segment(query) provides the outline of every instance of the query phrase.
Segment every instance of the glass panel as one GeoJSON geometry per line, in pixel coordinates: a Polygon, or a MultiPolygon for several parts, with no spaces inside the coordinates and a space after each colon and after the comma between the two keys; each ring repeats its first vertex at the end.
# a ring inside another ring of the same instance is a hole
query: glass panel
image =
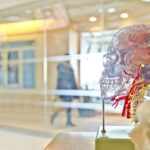
{"type": "Polygon", "coordinates": [[[32,41],[26,41],[22,42],[20,41],[18,42],[11,42],[6,45],[8,49],[9,48],[16,48],[29,46],[33,46],[34,44],[34,42],[32,41]]]}
{"type": "Polygon", "coordinates": [[[8,59],[9,61],[12,60],[18,59],[18,52],[16,51],[11,51],[13,52],[8,52],[8,59]]]}
{"type": "Polygon", "coordinates": [[[16,87],[18,85],[19,81],[19,77],[18,64],[15,63],[17,62],[11,62],[18,59],[18,52],[16,51],[11,51],[13,52],[8,52],[8,62],[9,60],[8,69],[8,85],[11,87],[16,87]]]}
{"type": "MultiPolygon", "coordinates": [[[[27,63],[23,64],[23,87],[26,88],[34,88],[35,86],[35,67],[34,63],[27,63]]],[[[23,56],[24,60],[30,59],[34,58],[34,51],[32,50],[28,50],[23,52],[23,56]]]]}
{"type": "MultiPolygon", "coordinates": [[[[0,77],[0,86],[2,85],[0,92],[0,122],[9,126],[14,126],[20,128],[24,128],[25,124],[30,129],[55,133],[62,131],[92,131],[96,132],[101,123],[101,103],[99,82],[103,69],[103,63],[108,60],[103,59],[104,54],[107,52],[108,46],[112,38],[119,29],[128,25],[143,24],[150,24],[150,2],[147,0],[70,0],[34,1],[31,6],[28,0],[25,4],[21,3],[15,6],[8,3],[10,6],[2,10],[1,16],[0,33],[0,50],[2,54],[0,53],[0,77]],[[77,88],[72,88],[70,85],[72,79],[66,74],[67,69],[58,71],[59,64],[63,64],[67,61],[70,62],[74,74],[70,73],[77,84],[77,88]],[[73,129],[71,125],[66,125],[67,120],[71,115],[72,123],[77,124],[73,129]],[[52,124],[50,122],[54,113],[59,112],[52,124]],[[71,54],[68,56],[64,55],[67,53],[71,54]],[[58,86],[58,82],[63,84],[58,86]],[[9,25],[5,26],[9,21],[9,25]],[[8,88],[10,87],[18,87],[16,88],[8,88]]],[[[106,101],[106,125],[132,125],[131,121],[121,116],[123,103],[114,109],[110,100],[106,101]]],[[[116,59],[115,55],[112,59],[116,59]]]]}
{"type": "Polygon", "coordinates": [[[3,52],[0,52],[0,86],[1,88],[4,84],[4,75],[3,62],[3,52]]]}
{"type": "Polygon", "coordinates": [[[23,52],[23,59],[30,59],[35,57],[35,55],[34,50],[27,50],[23,52]]]}

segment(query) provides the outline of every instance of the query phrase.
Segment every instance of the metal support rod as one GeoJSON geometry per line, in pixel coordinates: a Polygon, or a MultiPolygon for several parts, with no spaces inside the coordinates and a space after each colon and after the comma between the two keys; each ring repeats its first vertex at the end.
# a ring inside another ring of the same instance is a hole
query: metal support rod
{"type": "Polygon", "coordinates": [[[102,103],[102,128],[101,132],[104,137],[106,133],[105,126],[105,102],[103,97],[101,95],[102,103]]]}
{"type": "MultiPolygon", "coordinates": [[[[102,131],[101,129],[102,136],[105,136],[106,132],[105,127],[105,100],[103,94],[103,90],[101,80],[100,78],[100,83],[99,81],[101,93],[102,107],[102,131]]],[[[101,22],[100,23],[101,31],[104,31],[104,0],[102,0],[100,1],[101,5],[101,9],[100,18],[101,22]]],[[[103,45],[103,41],[101,41],[101,45],[103,45]]],[[[103,35],[104,34],[101,34],[101,38],[103,35]]]]}
{"type": "Polygon", "coordinates": [[[103,94],[102,86],[101,79],[99,83],[100,85],[101,94],[102,106],[102,131],[101,129],[102,136],[105,136],[106,132],[105,127],[105,100],[103,94]]]}

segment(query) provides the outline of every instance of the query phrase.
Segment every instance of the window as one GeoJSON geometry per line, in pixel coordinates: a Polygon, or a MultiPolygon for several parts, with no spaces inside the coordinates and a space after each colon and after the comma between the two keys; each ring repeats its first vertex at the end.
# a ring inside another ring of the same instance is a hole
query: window
{"type": "Polygon", "coordinates": [[[80,65],[80,69],[81,85],[83,89],[86,89],[87,85],[89,90],[99,90],[99,81],[103,68],[103,63],[102,61],[104,53],[105,53],[108,46],[109,41],[110,41],[112,36],[114,33],[113,29],[112,31],[99,32],[95,32],[91,33],[85,32],[81,34],[81,54],[86,54],[88,57],[88,59],[85,59],[81,60],[80,65]]]}
{"type": "MultiPolygon", "coordinates": [[[[23,65],[23,87],[26,88],[34,88],[35,86],[35,67],[34,63],[30,63],[26,62],[28,63],[25,62],[23,65]]],[[[34,51],[32,50],[27,50],[29,51],[24,51],[23,54],[23,59],[26,60],[30,60],[34,58],[34,51]]]]}
{"type": "Polygon", "coordinates": [[[16,42],[4,43],[1,45],[0,46],[0,87],[13,88],[34,88],[35,86],[35,65],[33,60],[34,58],[34,50],[35,42],[33,41],[24,41],[26,42],[20,41],[22,42],[16,42]]]}
{"type": "Polygon", "coordinates": [[[4,78],[2,77],[4,77],[3,73],[4,73],[2,61],[3,61],[3,52],[0,52],[0,87],[3,87],[4,82],[4,78]]]}
{"type": "Polygon", "coordinates": [[[16,87],[18,85],[19,79],[18,80],[19,76],[18,67],[17,61],[18,59],[18,52],[16,51],[11,51],[13,52],[8,52],[8,62],[9,60],[8,69],[8,86],[16,87]],[[17,62],[14,62],[15,61],[17,62]]]}

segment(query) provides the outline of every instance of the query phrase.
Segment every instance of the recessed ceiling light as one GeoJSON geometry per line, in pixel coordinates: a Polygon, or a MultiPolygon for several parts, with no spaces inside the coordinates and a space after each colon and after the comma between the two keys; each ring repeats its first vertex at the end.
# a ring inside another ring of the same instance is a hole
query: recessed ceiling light
{"type": "Polygon", "coordinates": [[[109,13],[113,13],[117,10],[114,8],[108,8],[107,11],[109,13]]]}
{"type": "Polygon", "coordinates": [[[97,21],[97,17],[93,16],[91,16],[90,18],[89,16],[89,21],[92,22],[96,22],[97,21]]]}
{"type": "Polygon", "coordinates": [[[150,2],[150,0],[141,0],[144,2],[150,2]]]}
{"type": "Polygon", "coordinates": [[[122,19],[125,19],[129,17],[129,14],[125,12],[123,13],[121,13],[120,16],[122,19]]]}

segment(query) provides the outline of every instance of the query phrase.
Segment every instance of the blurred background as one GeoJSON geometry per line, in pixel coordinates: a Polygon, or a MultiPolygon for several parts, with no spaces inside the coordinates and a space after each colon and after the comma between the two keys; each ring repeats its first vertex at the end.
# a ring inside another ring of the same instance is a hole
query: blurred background
{"type": "MultiPolygon", "coordinates": [[[[29,140],[26,149],[41,149],[49,142],[50,138],[59,132],[97,132],[101,122],[101,101],[100,96],[99,81],[103,67],[102,57],[106,52],[108,45],[112,37],[117,30],[128,25],[139,24],[150,24],[150,0],[61,0],[46,0],[42,1],[36,0],[13,0],[4,0],[0,6],[0,128],[0,133],[4,137],[0,141],[3,140],[2,144],[0,144],[0,148],[5,150],[10,148],[5,139],[11,137],[9,145],[15,149],[14,140],[21,140],[25,141],[29,140]],[[58,71],[58,64],[70,61],[77,85],[77,89],[60,89],[57,87],[58,71]],[[67,108],[71,108],[72,125],[67,124],[67,108]],[[72,101],[64,101],[59,95],[75,97],[72,101]],[[31,133],[33,137],[33,141],[29,138],[24,137],[27,133],[31,133]],[[51,117],[58,112],[58,114],[55,120],[51,117]],[[68,53],[71,55],[63,55],[68,53]],[[39,145],[40,141],[43,144],[39,145]]],[[[131,125],[130,120],[121,117],[122,103],[115,110],[110,103],[106,103],[106,125],[120,125],[127,126],[131,125]]],[[[22,142],[19,147],[19,150],[25,149],[22,142]]]]}

